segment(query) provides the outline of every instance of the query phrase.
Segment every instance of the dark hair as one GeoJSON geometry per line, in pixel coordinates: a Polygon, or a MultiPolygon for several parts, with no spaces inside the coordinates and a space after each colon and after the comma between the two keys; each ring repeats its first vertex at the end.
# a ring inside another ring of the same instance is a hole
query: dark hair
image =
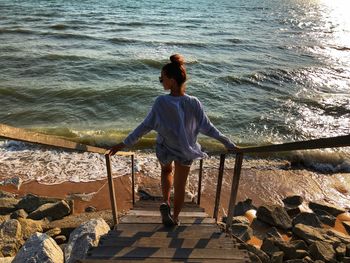
{"type": "Polygon", "coordinates": [[[168,78],[172,78],[176,80],[177,84],[180,86],[186,81],[187,77],[185,65],[185,61],[182,55],[178,54],[175,54],[169,57],[171,62],[165,65],[162,69],[168,78]]]}

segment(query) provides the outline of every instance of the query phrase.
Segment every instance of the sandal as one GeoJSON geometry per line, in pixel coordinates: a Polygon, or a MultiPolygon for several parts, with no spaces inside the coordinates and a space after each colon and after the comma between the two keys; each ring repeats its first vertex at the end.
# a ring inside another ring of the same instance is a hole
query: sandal
{"type": "Polygon", "coordinates": [[[161,214],[162,220],[163,225],[167,227],[170,227],[175,225],[175,224],[171,216],[170,211],[170,206],[166,203],[162,203],[159,209],[161,214]]]}

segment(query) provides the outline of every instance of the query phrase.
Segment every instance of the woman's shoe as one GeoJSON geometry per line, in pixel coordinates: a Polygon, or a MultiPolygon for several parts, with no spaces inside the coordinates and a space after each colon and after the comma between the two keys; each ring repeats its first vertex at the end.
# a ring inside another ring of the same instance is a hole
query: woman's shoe
{"type": "Polygon", "coordinates": [[[160,211],[162,218],[162,222],[164,226],[169,227],[174,226],[175,224],[171,216],[170,210],[170,206],[166,203],[162,203],[160,206],[160,211]]]}

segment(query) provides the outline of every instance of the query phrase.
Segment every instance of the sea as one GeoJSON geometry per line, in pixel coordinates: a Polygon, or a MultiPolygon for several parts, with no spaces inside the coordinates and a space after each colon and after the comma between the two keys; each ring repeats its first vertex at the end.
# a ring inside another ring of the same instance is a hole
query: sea
{"type": "MultiPolygon", "coordinates": [[[[348,13],[350,2],[346,0],[222,0],[218,1],[200,0],[153,1],[149,0],[89,0],[79,1],[57,0],[0,0],[0,123],[57,136],[82,143],[107,148],[119,142],[143,120],[158,95],[166,94],[158,80],[162,66],[168,62],[171,54],[180,53],[185,57],[188,76],[187,93],[200,99],[211,122],[239,146],[265,145],[344,135],[350,134],[350,20],[348,13]]],[[[87,153],[74,153],[3,139],[0,143],[0,180],[4,181],[18,175],[24,182],[32,180],[48,184],[60,183],[64,181],[83,182],[106,178],[103,156],[87,153]]],[[[350,175],[350,147],[343,148],[253,156],[246,158],[263,160],[264,168],[268,159],[287,161],[318,173],[350,175]]],[[[154,170],[158,165],[154,155],[155,133],[149,133],[132,150],[140,154],[136,161],[137,170],[154,170]]],[[[113,163],[113,169],[121,174],[130,173],[130,159],[121,158],[113,163]]],[[[222,149],[221,144],[201,135],[199,139],[205,150],[222,149]]]]}

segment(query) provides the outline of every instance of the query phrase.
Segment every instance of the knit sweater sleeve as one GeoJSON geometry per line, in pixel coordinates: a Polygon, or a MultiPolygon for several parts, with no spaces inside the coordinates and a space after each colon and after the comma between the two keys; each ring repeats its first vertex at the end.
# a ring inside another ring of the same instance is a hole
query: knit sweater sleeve
{"type": "Polygon", "coordinates": [[[200,101],[198,99],[199,107],[199,132],[203,134],[216,139],[225,145],[226,148],[231,148],[235,147],[235,144],[228,138],[224,135],[213,125],[204,111],[203,107],[200,101]]]}
{"type": "Polygon", "coordinates": [[[125,145],[129,147],[135,144],[140,138],[154,129],[156,120],[156,101],[153,106],[151,110],[141,124],[140,124],[125,138],[123,142],[125,145]]]}

